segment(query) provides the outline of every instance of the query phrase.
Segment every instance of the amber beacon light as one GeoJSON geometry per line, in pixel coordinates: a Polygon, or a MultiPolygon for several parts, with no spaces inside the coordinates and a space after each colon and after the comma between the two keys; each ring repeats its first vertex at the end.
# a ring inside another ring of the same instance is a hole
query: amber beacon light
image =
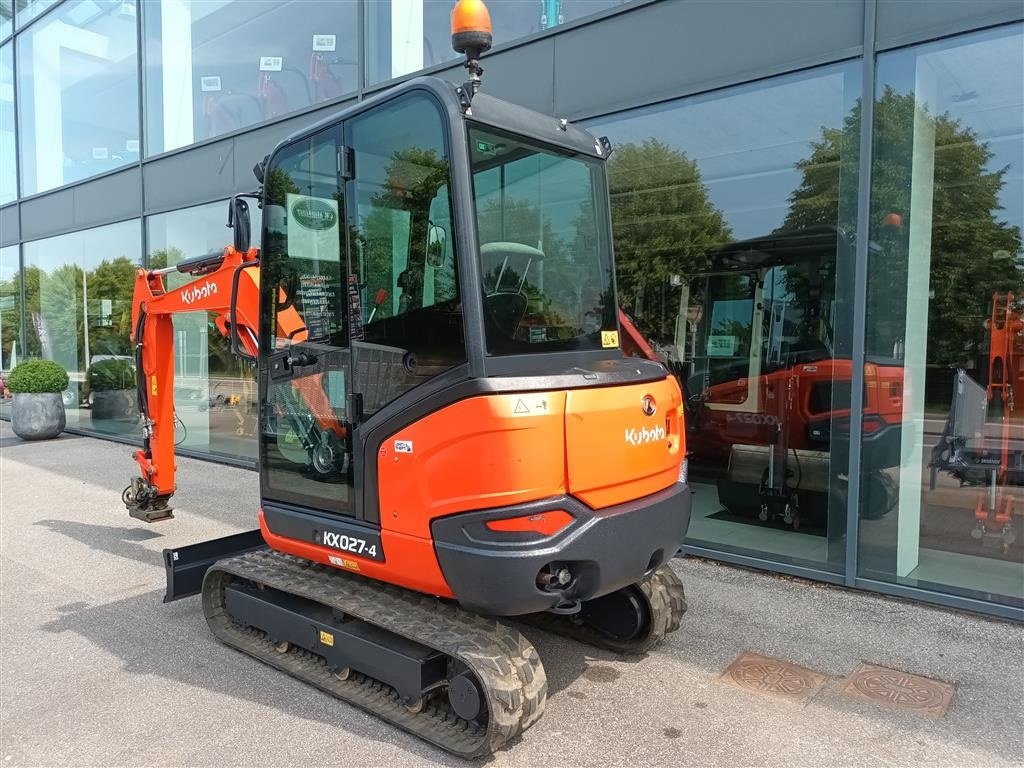
{"type": "Polygon", "coordinates": [[[492,29],[488,9],[482,0],[458,0],[452,11],[451,20],[452,46],[455,51],[466,56],[466,67],[469,73],[469,85],[471,94],[475,94],[480,86],[480,77],[483,71],[478,58],[492,46],[492,29]]]}

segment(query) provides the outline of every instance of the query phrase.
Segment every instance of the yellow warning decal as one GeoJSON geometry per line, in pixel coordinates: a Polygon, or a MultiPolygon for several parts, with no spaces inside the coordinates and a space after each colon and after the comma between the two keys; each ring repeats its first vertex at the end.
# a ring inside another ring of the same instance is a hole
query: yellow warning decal
{"type": "Polygon", "coordinates": [[[157,383],[157,378],[154,374],[151,378],[151,395],[156,396],[158,392],[157,383]]]}
{"type": "Polygon", "coordinates": [[[601,331],[601,340],[603,348],[614,348],[619,346],[619,338],[618,331],[601,331]]]}
{"type": "Polygon", "coordinates": [[[333,647],[334,643],[334,637],[332,634],[322,630],[319,630],[319,637],[320,643],[324,645],[333,647]]]}
{"type": "Polygon", "coordinates": [[[328,557],[330,564],[340,567],[346,568],[352,570],[359,571],[360,569],[358,562],[351,559],[338,557],[337,556],[329,555],[328,557]]]}

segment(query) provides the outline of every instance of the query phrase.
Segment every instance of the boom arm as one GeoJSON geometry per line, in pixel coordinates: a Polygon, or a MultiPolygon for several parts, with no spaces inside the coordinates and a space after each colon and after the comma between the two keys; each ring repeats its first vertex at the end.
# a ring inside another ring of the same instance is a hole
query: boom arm
{"type": "MultiPolygon", "coordinates": [[[[211,254],[184,261],[173,267],[153,270],[139,269],[136,274],[132,312],[132,337],[136,351],[137,392],[142,423],[143,447],[134,454],[141,473],[125,490],[122,497],[131,516],[149,522],[173,517],[168,501],[175,491],[174,412],[174,347],[173,314],[200,311],[215,313],[215,326],[225,337],[232,333],[231,322],[235,322],[237,339],[246,354],[255,358],[258,344],[259,284],[258,249],[252,248],[243,253],[228,245],[221,254],[211,254]],[[194,275],[196,279],[180,287],[168,291],[164,277],[173,270],[194,275]]],[[[278,313],[279,332],[300,340],[305,337],[305,329],[301,318],[292,306],[278,313]]]]}

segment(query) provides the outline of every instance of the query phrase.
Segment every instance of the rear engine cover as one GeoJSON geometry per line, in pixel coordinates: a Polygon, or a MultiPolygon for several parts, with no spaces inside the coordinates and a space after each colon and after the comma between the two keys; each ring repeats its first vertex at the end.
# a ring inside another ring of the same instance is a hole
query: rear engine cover
{"type": "Polygon", "coordinates": [[[680,412],[682,401],[679,385],[672,376],[660,381],[636,385],[571,390],[567,392],[565,412],[566,452],[569,492],[592,508],[599,509],[643,497],[668,487],[677,481],[680,463],[685,455],[685,443],[680,412]]]}

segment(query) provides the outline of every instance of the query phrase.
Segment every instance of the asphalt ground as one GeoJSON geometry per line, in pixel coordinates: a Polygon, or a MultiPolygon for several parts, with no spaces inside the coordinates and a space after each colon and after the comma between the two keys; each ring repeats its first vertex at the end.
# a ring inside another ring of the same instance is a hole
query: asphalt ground
{"type": "MultiPolygon", "coordinates": [[[[161,550],[252,528],[258,500],[255,472],[180,458],[175,520],[149,526],[127,517],[119,497],[134,468],[129,446],[69,435],[44,443],[21,443],[5,421],[0,424],[0,753],[3,765],[357,766],[468,765],[460,760],[216,642],[208,632],[197,597],[164,606],[161,550]]],[[[702,766],[1024,765],[1024,626],[700,561],[675,560],[691,605],[681,630],[644,658],[621,657],[523,626],[544,661],[550,686],[546,714],[522,738],[481,764],[531,766],[697,765],[702,766]],[[954,683],[953,710],[941,719],[844,696],[840,681],[864,661],[954,683]],[[823,689],[804,707],[755,694],[721,682],[722,671],[745,650],[792,661],[830,677],[823,689]]]]}

